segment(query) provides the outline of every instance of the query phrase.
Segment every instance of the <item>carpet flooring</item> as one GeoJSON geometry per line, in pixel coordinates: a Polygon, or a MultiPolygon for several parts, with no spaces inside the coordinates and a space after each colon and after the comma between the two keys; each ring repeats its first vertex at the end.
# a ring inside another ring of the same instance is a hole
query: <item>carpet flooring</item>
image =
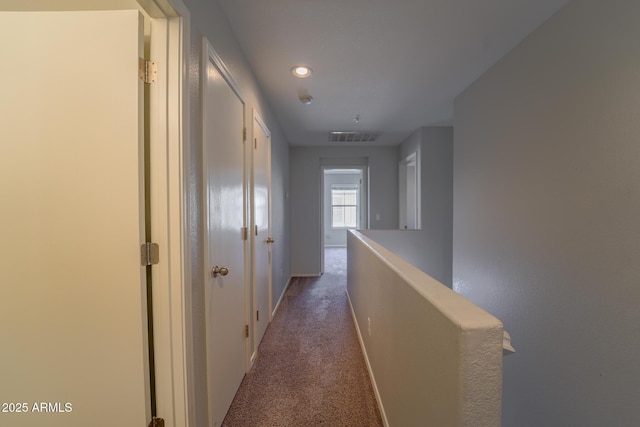
{"type": "Polygon", "coordinates": [[[356,332],[346,295],[346,249],[330,248],[325,251],[325,273],[319,278],[294,278],[284,296],[276,315],[268,327],[258,350],[258,355],[252,368],[245,376],[223,423],[227,427],[299,427],[303,426],[356,427],[375,427],[383,425],[356,332]]]}

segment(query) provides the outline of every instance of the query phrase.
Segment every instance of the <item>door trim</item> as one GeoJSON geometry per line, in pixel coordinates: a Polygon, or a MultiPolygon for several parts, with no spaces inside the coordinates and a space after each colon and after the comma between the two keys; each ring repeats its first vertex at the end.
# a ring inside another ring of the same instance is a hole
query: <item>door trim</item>
{"type": "Polygon", "coordinates": [[[421,229],[421,188],[420,154],[419,150],[409,154],[409,155],[399,161],[398,165],[399,181],[398,201],[399,205],[399,216],[398,229],[407,229],[406,226],[407,213],[407,205],[409,197],[407,178],[408,174],[407,170],[412,164],[415,168],[414,175],[415,184],[414,193],[415,205],[413,214],[415,215],[415,227],[410,229],[421,229]]]}
{"type": "Polygon", "coordinates": [[[152,18],[153,29],[152,33],[151,54],[159,66],[157,87],[151,94],[151,116],[155,114],[151,130],[151,200],[153,240],[160,245],[160,263],[153,268],[154,297],[154,322],[157,412],[167,426],[189,426],[195,419],[195,408],[192,388],[194,383],[192,348],[191,311],[190,273],[191,257],[188,235],[190,227],[190,207],[188,201],[187,176],[190,169],[189,143],[189,108],[188,71],[190,43],[190,13],[182,0],[137,0],[152,18]]]}
{"type": "Polygon", "coordinates": [[[321,159],[320,174],[320,228],[320,273],[324,274],[324,264],[325,238],[326,234],[325,225],[325,200],[324,196],[325,188],[325,170],[332,169],[356,169],[360,170],[362,179],[359,204],[361,209],[360,216],[360,229],[368,229],[370,221],[369,208],[369,168],[367,159],[359,159],[353,163],[352,159],[347,159],[343,162],[335,159],[329,159],[327,162],[321,159]]]}

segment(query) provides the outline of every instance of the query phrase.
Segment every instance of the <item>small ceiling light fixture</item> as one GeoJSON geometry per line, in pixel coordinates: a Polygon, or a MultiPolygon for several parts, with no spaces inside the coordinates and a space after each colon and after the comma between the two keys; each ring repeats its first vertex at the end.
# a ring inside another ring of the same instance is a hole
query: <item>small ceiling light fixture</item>
{"type": "Polygon", "coordinates": [[[292,66],[291,71],[293,75],[299,78],[305,78],[311,76],[312,72],[312,70],[310,67],[302,65],[297,65],[293,67],[292,66]]]}
{"type": "Polygon", "coordinates": [[[303,104],[308,105],[313,101],[313,97],[312,96],[307,94],[304,94],[299,96],[299,99],[303,104]]]}

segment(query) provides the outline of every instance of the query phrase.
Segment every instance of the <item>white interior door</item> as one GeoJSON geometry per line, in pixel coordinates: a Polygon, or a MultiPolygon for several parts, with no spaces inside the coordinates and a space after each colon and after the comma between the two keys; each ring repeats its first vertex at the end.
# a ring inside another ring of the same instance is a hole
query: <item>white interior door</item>
{"type": "Polygon", "coordinates": [[[420,202],[420,173],[417,153],[413,153],[399,162],[399,227],[402,229],[420,229],[420,202]]]}
{"type": "Polygon", "coordinates": [[[148,381],[144,268],[140,266],[139,249],[144,237],[143,219],[142,86],[137,74],[138,59],[142,54],[142,23],[138,11],[112,11],[104,12],[0,12],[0,130],[0,384],[0,425],[23,426],[143,426],[150,420],[148,381]]]}
{"type": "Polygon", "coordinates": [[[253,281],[254,295],[254,352],[256,351],[269,323],[271,315],[271,245],[275,242],[271,235],[270,222],[270,133],[263,121],[254,113],[253,132],[254,139],[252,192],[253,202],[253,223],[254,237],[253,241],[254,255],[253,281]]]}
{"type": "Polygon", "coordinates": [[[407,191],[406,222],[406,228],[411,229],[417,229],[416,219],[417,221],[417,194],[416,165],[415,161],[413,161],[406,164],[406,185],[407,191]]]}
{"type": "Polygon", "coordinates": [[[243,130],[244,122],[244,104],[228,75],[220,71],[225,69],[205,39],[204,102],[204,165],[206,205],[206,279],[205,284],[207,327],[207,355],[210,425],[219,426],[225,416],[245,373],[246,360],[244,264],[244,242],[241,231],[245,225],[244,154],[243,130]],[[216,266],[221,271],[214,275],[213,271],[216,266]]]}

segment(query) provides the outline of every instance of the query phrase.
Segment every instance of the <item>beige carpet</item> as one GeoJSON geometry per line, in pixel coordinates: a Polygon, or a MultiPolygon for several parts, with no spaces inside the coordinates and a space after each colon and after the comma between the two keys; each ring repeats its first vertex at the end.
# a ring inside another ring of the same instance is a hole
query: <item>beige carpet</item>
{"type": "Polygon", "coordinates": [[[246,375],[223,423],[226,427],[329,426],[370,427],[382,425],[371,383],[357,337],[346,296],[346,267],[344,249],[328,249],[325,253],[325,274],[318,278],[295,278],[286,293],[273,321],[268,327],[259,349],[257,358],[250,372],[246,375]]]}

